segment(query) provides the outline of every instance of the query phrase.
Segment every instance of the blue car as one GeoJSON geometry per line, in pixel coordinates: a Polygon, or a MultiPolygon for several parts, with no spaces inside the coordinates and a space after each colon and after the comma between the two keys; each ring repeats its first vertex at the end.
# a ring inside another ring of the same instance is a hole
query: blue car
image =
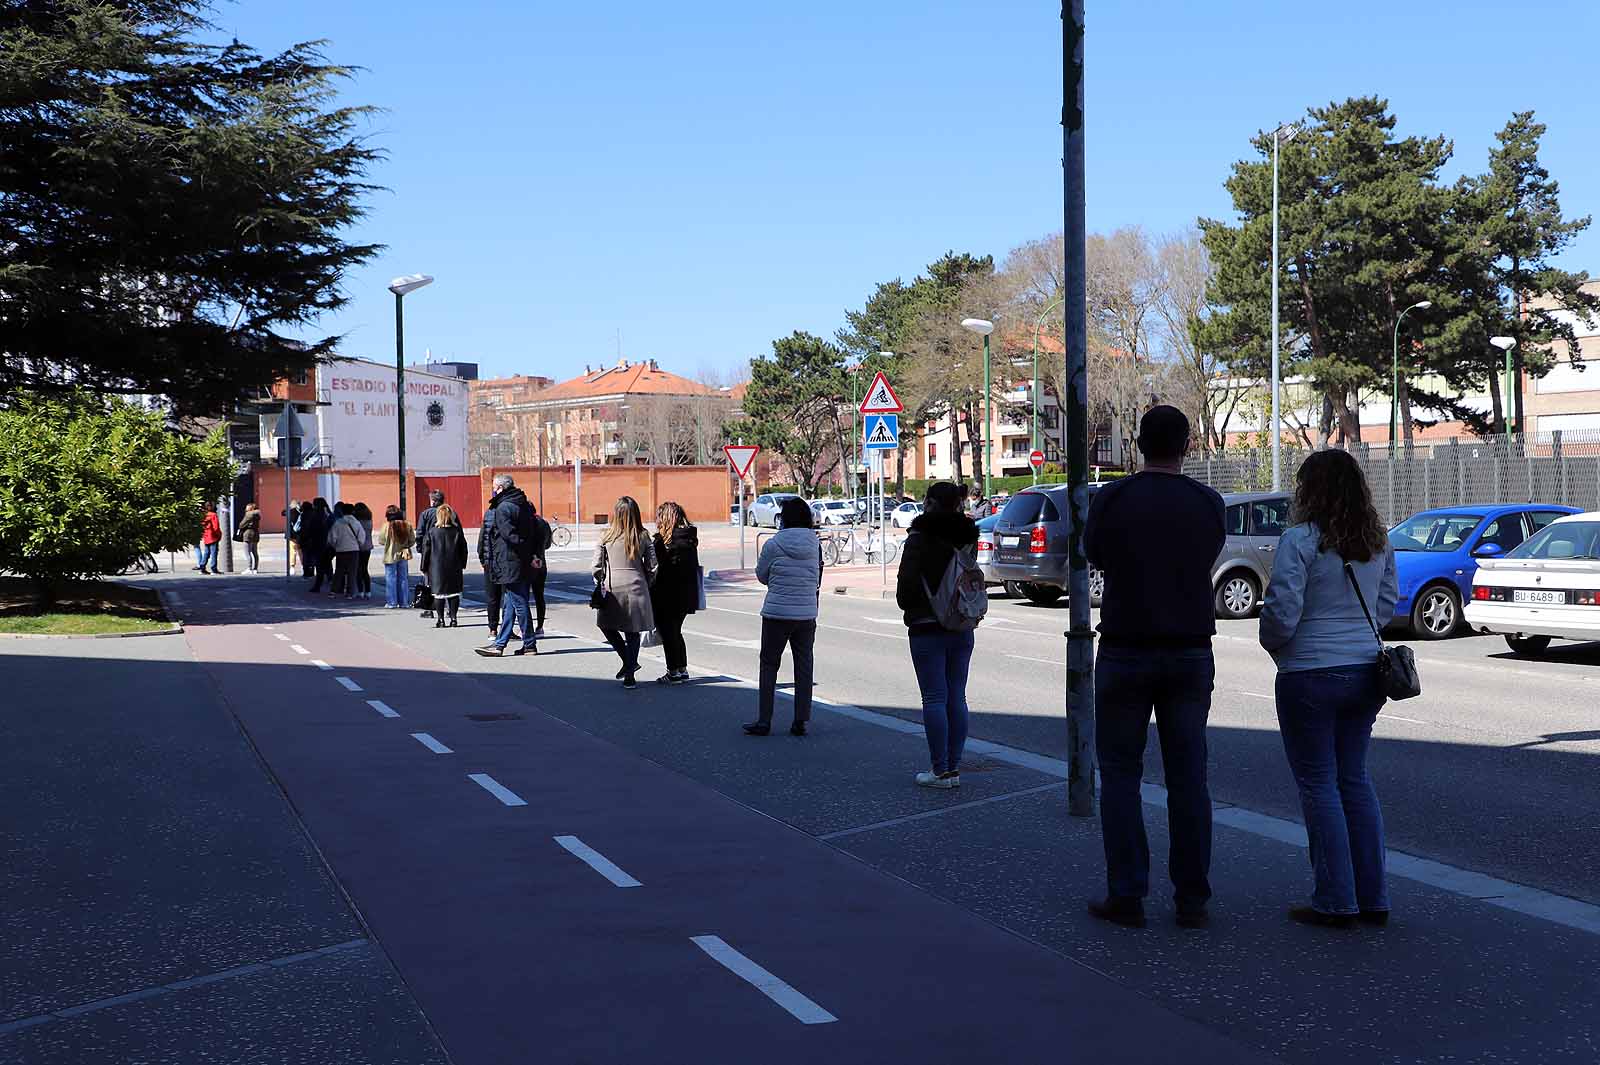
{"type": "Polygon", "coordinates": [[[1388,537],[1395,553],[1399,596],[1395,620],[1407,619],[1414,634],[1423,639],[1443,639],[1453,634],[1462,622],[1462,601],[1470,595],[1478,558],[1499,557],[1520,545],[1527,537],[1559,517],[1580,512],[1576,508],[1542,504],[1483,504],[1432,509],[1412,516],[1391,529],[1388,537]]]}

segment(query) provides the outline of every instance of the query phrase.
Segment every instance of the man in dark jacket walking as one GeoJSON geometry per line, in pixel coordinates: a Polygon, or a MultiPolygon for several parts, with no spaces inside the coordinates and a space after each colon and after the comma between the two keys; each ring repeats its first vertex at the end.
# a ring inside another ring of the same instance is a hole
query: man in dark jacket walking
{"type": "Polygon", "coordinates": [[[494,505],[492,500],[484,514],[480,527],[477,550],[479,561],[484,573],[487,609],[487,625],[492,638],[497,636],[500,624],[502,601],[502,592],[493,561],[494,521],[494,505]]]}
{"type": "Polygon", "coordinates": [[[1212,569],[1225,541],[1225,506],[1217,492],[1186,477],[1181,470],[1191,428],[1185,415],[1172,406],[1158,405],[1143,415],[1137,437],[1145,468],[1134,476],[1113,482],[1097,492],[1086,519],[1087,560],[1104,574],[1105,586],[1099,630],[1102,636],[1095,669],[1096,744],[1101,774],[1101,823],[1107,870],[1107,896],[1089,903],[1090,914],[1113,923],[1137,927],[1145,925],[1143,901],[1149,890],[1149,848],[1142,813],[1143,758],[1152,711],[1157,723],[1167,795],[1170,842],[1169,873],[1174,886],[1177,923],[1186,928],[1206,925],[1212,838],[1212,808],[1207,781],[1207,725],[1215,674],[1211,641],[1215,632],[1212,569]]]}
{"type": "Polygon", "coordinates": [[[494,478],[494,494],[490,501],[487,516],[493,521],[480,533],[490,541],[486,572],[499,584],[501,597],[501,619],[497,637],[491,645],[474,649],[477,654],[488,657],[500,657],[511,640],[514,627],[521,627],[522,644],[514,654],[538,653],[529,604],[530,581],[534,568],[537,531],[533,508],[509,475],[501,474],[494,478]]]}
{"type": "MultiPolygon", "coordinates": [[[[445,502],[445,497],[442,491],[436,489],[429,492],[430,506],[420,513],[416,528],[415,537],[417,545],[426,544],[428,534],[437,524],[437,508],[445,502]]],[[[422,618],[434,618],[434,612],[431,607],[422,613],[422,618]]],[[[424,584],[428,581],[425,568],[422,575],[424,584]]]]}

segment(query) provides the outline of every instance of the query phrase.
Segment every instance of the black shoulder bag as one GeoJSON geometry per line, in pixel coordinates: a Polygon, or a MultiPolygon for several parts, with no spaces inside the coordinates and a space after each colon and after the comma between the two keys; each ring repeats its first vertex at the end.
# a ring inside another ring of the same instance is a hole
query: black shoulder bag
{"type": "Polygon", "coordinates": [[[602,545],[600,549],[602,558],[602,576],[598,579],[590,597],[589,604],[592,609],[599,610],[605,609],[612,596],[609,586],[609,549],[602,545]]]}
{"type": "Polygon", "coordinates": [[[1379,646],[1377,660],[1382,688],[1387,699],[1398,701],[1421,695],[1421,684],[1412,649],[1405,646],[1385,646],[1366,603],[1350,562],[1344,561],[1344,571],[1379,646]]]}

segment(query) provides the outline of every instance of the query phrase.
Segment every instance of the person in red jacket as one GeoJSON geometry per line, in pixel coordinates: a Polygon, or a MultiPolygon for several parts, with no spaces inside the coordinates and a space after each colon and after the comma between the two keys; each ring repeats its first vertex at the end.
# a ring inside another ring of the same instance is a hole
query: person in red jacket
{"type": "Polygon", "coordinates": [[[217,574],[217,546],[221,539],[221,528],[215,505],[208,505],[207,512],[203,521],[200,546],[197,551],[198,568],[199,572],[217,574]]]}

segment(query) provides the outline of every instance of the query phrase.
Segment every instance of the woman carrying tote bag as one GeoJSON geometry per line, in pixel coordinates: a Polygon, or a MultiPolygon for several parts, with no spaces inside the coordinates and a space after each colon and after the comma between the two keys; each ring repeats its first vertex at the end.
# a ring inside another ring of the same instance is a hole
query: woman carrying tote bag
{"type": "Polygon", "coordinates": [[[1380,805],[1366,766],[1373,725],[1387,695],[1374,634],[1392,619],[1398,597],[1394,557],[1359,464],[1346,451],[1325,449],[1308,457],[1297,473],[1292,526],[1281,535],[1260,619],[1260,643],[1277,662],[1276,699],[1282,742],[1300,794],[1315,881],[1311,905],[1292,908],[1288,916],[1300,923],[1333,928],[1387,924],[1390,904],[1385,881],[1385,844],[1380,805]]]}
{"type": "Polygon", "coordinates": [[[617,676],[626,689],[635,690],[641,635],[655,627],[650,590],[657,571],[657,561],[653,543],[644,529],[638,505],[632,497],[622,496],[616,502],[608,528],[594,554],[592,571],[596,582],[596,592],[590,603],[597,608],[597,625],[623,662],[617,676]]]}

